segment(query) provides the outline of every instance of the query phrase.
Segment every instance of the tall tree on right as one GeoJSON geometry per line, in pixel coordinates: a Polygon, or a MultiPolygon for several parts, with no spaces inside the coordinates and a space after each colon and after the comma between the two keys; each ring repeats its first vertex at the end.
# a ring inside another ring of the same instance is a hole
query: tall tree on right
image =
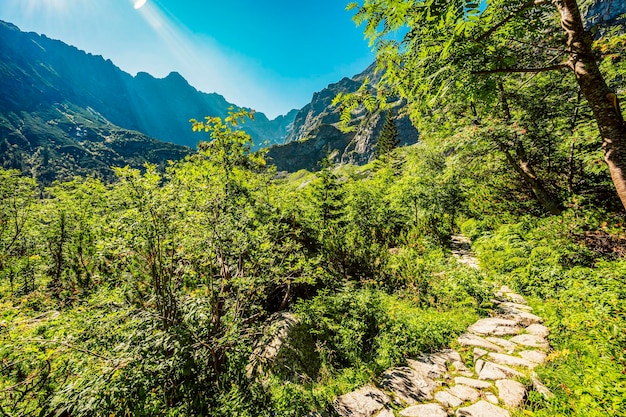
{"type": "MultiPolygon", "coordinates": [[[[481,107],[488,110],[506,107],[506,95],[501,87],[507,82],[515,82],[515,88],[525,88],[538,73],[559,71],[573,75],[579,89],[592,112],[601,138],[604,154],[617,194],[626,209],[626,125],[620,110],[618,92],[611,90],[599,68],[597,57],[594,53],[594,35],[583,23],[579,0],[490,0],[485,3],[477,0],[364,0],[348,4],[348,10],[357,10],[354,21],[365,26],[365,34],[376,49],[377,63],[385,70],[380,87],[388,94],[395,94],[408,100],[414,120],[419,121],[425,115],[431,117],[436,112],[446,108],[446,103],[463,96],[474,113],[481,107]],[[405,33],[401,42],[396,41],[398,31],[405,33]]],[[[524,172],[525,164],[523,158],[519,159],[520,173],[533,180],[532,169],[524,172]]],[[[541,182],[530,184],[540,201],[543,191],[541,182]]],[[[507,153],[512,154],[511,149],[504,149],[507,153]]]]}

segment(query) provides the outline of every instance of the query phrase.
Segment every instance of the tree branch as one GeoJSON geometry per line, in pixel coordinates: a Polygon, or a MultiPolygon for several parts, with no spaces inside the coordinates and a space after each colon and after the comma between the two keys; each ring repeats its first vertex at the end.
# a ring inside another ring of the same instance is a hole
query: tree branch
{"type": "Polygon", "coordinates": [[[542,5],[549,4],[549,0],[531,0],[524,4],[516,10],[511,12],[508,16],[488,30],[476,39],[475,42],[480,42],[491,36],[493,33],[506,24],[518,15],[529,8],[542,5]]]}
{"type": "Polygon", "coordinates": [[[571,68],[567,63],[563,63],[546,67],[536,68],[503,68],[490,70],[476,71],[472,72],[473,75],[486,75],[500,73],[537,73],[558,70],[565,68],[571,68]]]}

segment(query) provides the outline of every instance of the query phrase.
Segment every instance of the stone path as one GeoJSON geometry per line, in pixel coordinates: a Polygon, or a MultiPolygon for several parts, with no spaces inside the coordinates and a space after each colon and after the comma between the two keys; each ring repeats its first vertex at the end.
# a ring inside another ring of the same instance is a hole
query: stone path
{"type": "Polygon", "coordinates": [[[453,256],[460,262],[465,264],[473,268],[478,269],[478,261],[476,257],[472,254],[470,240],[466,237],[462,235],[452,235],[450,244],[453,256]]]}
{"type": "Polygon", "coordinates": [[[497,314],[493,317],[481,319],[469,327],[467,332],[458,338],[459,351],[450,349],[408,360],[406,366],[388,370],[379,379],[376,385],[369,385],[337,398],[334,403],[334,408],[341,417],[445,417],[449,416],[466,417],[510,417],[510,411],[521,406],[529,390],[533,389],[545,396],[551,396],[550,392],[537,378],[532,370],[546,361],[549,346],[546,338],[550,331],[541,324],[542,319],[534,314],[524,298],[504,286],[494,295],[497,314]],[[533,381],[526,385],[519,381],[533,381]]]}

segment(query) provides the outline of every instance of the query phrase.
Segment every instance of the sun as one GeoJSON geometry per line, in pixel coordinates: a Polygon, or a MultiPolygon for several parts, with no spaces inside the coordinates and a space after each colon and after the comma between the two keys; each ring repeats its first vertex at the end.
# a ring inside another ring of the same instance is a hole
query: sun
{"type": "Polygon", "coordinates": [[[148,0],[134,0],[134,9],[139,9],[145,5],[147,1],[148,0]]]}

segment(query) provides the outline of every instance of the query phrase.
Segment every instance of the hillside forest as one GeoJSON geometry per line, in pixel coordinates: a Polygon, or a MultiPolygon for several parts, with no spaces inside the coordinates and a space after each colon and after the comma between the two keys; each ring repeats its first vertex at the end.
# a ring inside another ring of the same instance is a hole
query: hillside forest
{"type": "Polygon", "coordinates": [[[489,1],[486,9],[471,1],[366,0],[348,6],[376,50],[380,80],[334,100],[346,129],[357,112],[380,111],[387,115],[372,162],[362,165],[335,165],[331,148],[314,171],[278,172],[240,127],[254,117],[254,111],[233,110],[226,116],[189,121],[200,142],[195,152],[164,167],[147,163],[142,169],[116,166],[113,182],[87,175],[45,186],[16,170],[0,169],[0,416],[334,416],[333,399],[376,379],[383,371],[417,355],[452,346],[472,358],[455,340],[472,322],[493,312],[493,288],[505,284],[524,295],[549,329],[551,350],[546,364],[534,370],[553,395],[545,397],[531,390],[515,416],[626,416],[626,245],[624,179],[626,129],[618,103],[624,100],[626,32],[620,22],[597,30],[584,27],[580,1],[489,1]],[[474,270],[451,256],[450,237],[461,234],[469,238],[480,267],[474,270]],[[421,135],[416,145],[398,147],[397,114],[409,115],[421,135]]]}

